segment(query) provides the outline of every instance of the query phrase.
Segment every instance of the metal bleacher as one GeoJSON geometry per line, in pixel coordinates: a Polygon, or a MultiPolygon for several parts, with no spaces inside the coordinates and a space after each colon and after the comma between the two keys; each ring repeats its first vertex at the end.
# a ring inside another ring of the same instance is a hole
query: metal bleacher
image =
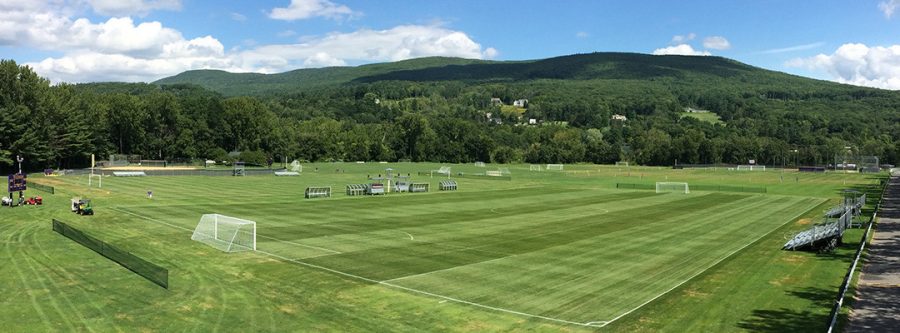
{"type": "Polygon", "coordinates": [[[826,222],[831,218],[838,217],[834,220],[820,225],[816,225],[809,229],[800,232],[793,236],[782,248],[786,250],[793,250],[808,246],[814,246],[835,239],[839,240],[845,230],[854,226],[854,218],[859,215],[866,199],[864,195],[852,200],[845,201],[845,204],[829,209],[825,214],[826,222]]]}
{"type": "Polygon", "coordinates": [[[147,176],[145,172],[141,171],[116,171],[112,172],[115,177],[138,177],[147,176]]]}

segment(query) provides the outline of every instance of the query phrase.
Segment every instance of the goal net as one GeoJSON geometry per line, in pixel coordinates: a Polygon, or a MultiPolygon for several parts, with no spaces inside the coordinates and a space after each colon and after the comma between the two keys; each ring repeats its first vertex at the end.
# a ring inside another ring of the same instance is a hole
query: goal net
{"type": "Polygon", "coordinates": [[[763,165],[738,165],[737,168],[738,171],[765,171],[766,167],[763,165]]]}
{"type": "Polygon", "coordinates": [[[656,193],[672,192],[689,193],[689,188],[688,183],[680,182],[656,182],[656,193]]]}
{"type": "Polygon", "coordinates": [[[547,164],[546,166],[546,170],[553,170],[562,171],[563,169],[563,164],[547,164]]]}
{"type": "Polygon", "coordinates": [[[289,170],[293,172],[302,172],[302,166],[298,160],[293,160],[290,165],[290,169],[289,170]]]}
{"type": "Polygon", "coordinates": [[[485,162],[483,162],[477,161],[476,163],[475,161],[475,166],[478,167],[486,167],[486,166],[485,162]]]}
{"type": "Polygon", "coordinates": [[[629,162],[625,161],[618,161],[614,163],[616,164],[614,165],[619,166],[629,166],[629,162]]]}
{"type": "Polygon", "coordinates": [[[201,242],[224,252],[230,252],[251,251],[256,250],[256,222],[217,214],[203,214],[191,237],[192,240],[201,242]]]}
{"type": "Polygon", "coordinates": [[[541,165],[530,165],[530,171],[542,171],[541,165]]]}

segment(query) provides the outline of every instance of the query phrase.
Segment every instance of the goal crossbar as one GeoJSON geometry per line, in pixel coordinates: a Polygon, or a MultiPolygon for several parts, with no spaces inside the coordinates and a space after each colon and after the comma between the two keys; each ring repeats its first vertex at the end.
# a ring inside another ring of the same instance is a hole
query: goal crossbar
{"type": "Polygon", "coordinates": [[[256,222],[252,221],[218,214],[203,214],[190,239],[209,245],[224,252],[256,251],[256,222]]]}

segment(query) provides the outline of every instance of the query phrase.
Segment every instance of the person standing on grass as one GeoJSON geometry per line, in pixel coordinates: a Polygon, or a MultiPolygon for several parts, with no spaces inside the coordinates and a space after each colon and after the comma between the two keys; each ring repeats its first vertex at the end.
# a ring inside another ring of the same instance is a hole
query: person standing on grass
{"type": "Polygon", "coordinates": [[[147,194],[148,199],[152,199],[153,194],[152,191],[153,190],[149,190],[148,189],[147,194]]]}

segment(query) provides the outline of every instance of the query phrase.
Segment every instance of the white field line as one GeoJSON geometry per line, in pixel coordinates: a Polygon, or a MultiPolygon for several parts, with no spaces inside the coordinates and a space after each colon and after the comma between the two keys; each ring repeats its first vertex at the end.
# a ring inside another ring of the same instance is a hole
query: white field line
{"type": "Polygon", "coordinates": [[[584,326],[603,327],[593,322],[581,323],[562,319],[538,315],[502,308],[495,307],[463,300],[443,295],[436,294],[412,288],[402,286],[384,281],[379,284],[412,292],[430,296],[441,299],[483,308],[506,313],[527,317],[568,324],[573,325],[584,326]]]}
{"type": "MultiPolygon", "coordinates": [[[[127,214],[148,220],[160,223],[169,226],[188,231],[193,233],[193,230],[191,229],[172,224],[155,219],[145,216],[123,210],[116,207],[111,208],[111,209],[127,214]]],[[[337,251],[325,248],[302,244],[279,239],[267,236],[257,234],[257,237],[267,238],[273,240],[294,245],[315,249],[328,252],[332,252],[329,254],[341,254],[342,252],[337,251]]]]}
{"type": "Polygon", "coordinates": [[[409,237],[410,240],[415,240],[412,234],[411,234],[407,232],[404,232],[400,231],[405,234],[409,237]]]}
{"type": "MultiPolygon", "coordinates": [[[[494,307],[425,291],[393,284],[386,281],[380,281],[345,272],[340,271],[326,267],[309,263],[294,259],[289,258],[276,254],[260,250],[255,251],[275,258],[313,268],[330,272],[363,281],[390,287],[437,298],[458,303],[511,314],[572,325],[584,326],[603,327],[596,324],[601,322],[592,322],[582,323],[556,318],[526,313],[509,309],[494,307]]],[[[112,209],[157,223],[163,224],[175,228],[192,232],[193,230],[137,214],[114,208],[112,209]]]]}
{"type": "MultiPolygon", "coordinates": [[[[741,251],[752,244],[769,235],[785,225],[797,219],[812,210],[818,205],[806,210],[790,219],[750,242],[746,243],[746,244],[714,262],[709,266],[686,279],[676,285],[648,300],[634,308],[608,321],[602,322],[604,323],[598,327],[604,327],[637,310],[674,290],[710,269],[714,267],[726,259],[741,251]]],[[[820,199],[819,204],[824,201],[820,199]]]]}
{"type": "Polygon", "coordinates": [[[381,281],[382,282],[389,282],[418,277],[429,275],[435,273],[448,271],[468,266],[472,265],[476,265],[510,258],[516,255],[510,255],[508,256],[502,257],[465,265],[461,266],[455,266],[443,269],[436,270],[422,273],[399,277],[397,278],[381,281]]]}

